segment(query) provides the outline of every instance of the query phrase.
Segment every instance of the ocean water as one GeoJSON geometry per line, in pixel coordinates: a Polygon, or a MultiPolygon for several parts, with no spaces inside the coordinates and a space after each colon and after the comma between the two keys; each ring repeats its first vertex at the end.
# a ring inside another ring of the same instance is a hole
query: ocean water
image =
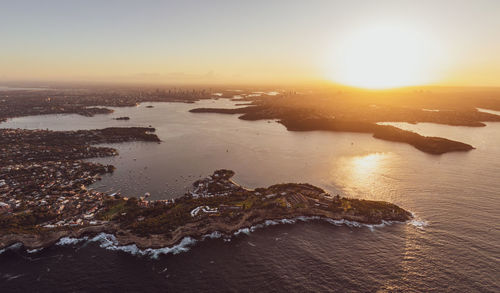
{"type": "Polygon", "coordinates": [[[203,240],[187,240],[182,245],[154,252],[139,251],[133,247],[115,247],[111,234],[97,239],[67,239],[67,243],[31,253],[17,246],[0,253],[0,291],[80,292],[105,291],[204,291],[381,292],[500,292],[500,123],[488,123],[486,127],[457,127],[424,123],[414,125],[401,123],[395,125],[426,135],[440,136],[472,144],[476,149],[466,153],[451,153],[438,156],[425,154],[408,145],[375,139],[368,134],[320,132],[289,132],[276,121],[243,121],[232,115],[188,113],[189,109],[197,107],[235,107],[234,102],[225,99],[201,101],[195,104],[171,103],[145,103],[138,107],[114,108],[116,113],[89,118],[76,115],[52,115],[16,118],[0,125],[4,127],[59,130],[99,128],[111,126],[154,126],[161,140],[161,144],[139,142],[110,145],[120,150],[119,157],[92,160],[115,165],[117,170],[92,186],[100,190],[117,191],[129,196],[150,192],[155,199],[176,197],[184,193],[197,178],[211,174],[215,169],[226,168],[236,171],[235,180],[251,188],[286,182],[307,182],[322,187],[330,193],[359,198],[390,201],[413,212],[419,220],[411,224],[395,224],[378,227],[359,227],[317,220],[271,225],[236,235],[214,235],[203,240]],[[130,121],[115,121],[112,117],[129,116],[130,121]]]}

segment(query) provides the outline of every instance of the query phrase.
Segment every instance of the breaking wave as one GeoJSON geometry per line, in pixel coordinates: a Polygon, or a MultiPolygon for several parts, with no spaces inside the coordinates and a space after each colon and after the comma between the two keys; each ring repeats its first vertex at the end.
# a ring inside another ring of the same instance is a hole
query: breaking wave
{"type": "MultiPolygon", "coordinates": [[[[114,235],[106,233],[101,233],[92,238],[84,237],[80,238],[64,237],[59,240],[55,245],[75,245],[83,242],[88,243],[98,243],[101,248],[114,251],[120,251],[140,256],[147,256],[156,259],[161,255],[173,254],[173,255],[188,251],[198,240],[191,237],[186,237],[181,240],[180,243],[171,247],[167,247],[154,249],[155,248],[140,249],[136,244],[124,245],[120,245],[114,235]]],[[[243,234],[248,235],[258,229],[270,226],[285,224],[293,224],[299,221],[305,222],[313,220],[324,220],[337,226],[346,225],[350,227],[369,227],[373,232],[373,228],[382,227],[393,223],[384,221],[378,225],[372,225],[359,223],[354,221],[342,220],[336,220],[314,216],[301,216],[296,218],[284,219],[267,220],[262,223],[248,227],[242,228],[233,233],[234,237],[243,234]]],[[[202,241],[206,239],[217,239],[222,238],[226,242],[231,240],[231,235],[226,235],[217,230],[200,238],[202,241]]]]}
{"type": "Polygon", "coordinates": [[[36,253],[42,251],[43,249],[43,247],[35,249],[27,249],[26,252],[30,254],[36,253]]]}
{"type": "Polygon", "coordinates": [[[245,234],[249,235],[250,233],[250,228],[242,228],[233,233],[236,237],[237,236],[243,233],[244,234],[245,234]]]}
{"type": "Polygon", "coordinates": [[[203,240],[207,238],[213,239],[217,239],[222,237],[223,235],[222,233],[218,231],[215,231],[209,234],[204,235],[202,238],[203,240]]]}
{"type": "MultiPolygon", "coordinates": [[[[101,233],[92,238],[86,236],[81,238],[67,237],[60,238],[56,245],[60,246],[75,245],[82,243],[98,243],[101,248],[114,251],[120,251],[140,256],[147,256],[156,259],[161,255],[171,254],[175,255],[180,253],[189,251],[190,247],[198,241],[191,237],[185,237],[176,245],[169,247],[140,249],[136,244],[124,245],[120,245],[115,236],[107,233],[101,233]]],[[[232,236],[238,236],[242,234],[250,235],[254,231],[265,227],[283,224],[293,224],[298,221],[307,222],[313,220],[322,220],[327,222],[336,226],[340,226],[344,225],[350,227],[359,228],[366,227],[372,231],[379,228],[397,223],[404,223],[395,221],[383,221],[379,224],[366,224],[354,221],[344,220],[346,219],[337,220],[315,216],[300,216],[295,218],[283,219],[267,220],[262,223],[248,227],[241,228],[231,235],[227,235],[217,231],[204,235],[200,240],[211,239],[217,239],[221,238],[226,242],[231,241],[232,236]]],[[[414,218],[406,223],[414,226],[419,229],[423,229],[427,224],[427,222],[418,218],[417,216],[413,214],[414,218]]],[[[22,243],[17,243],[0,250],[0,254],[8,250],[16,250],[22,247],[22,243]]],[[[27,250],[28,253],[36,253],[44,248],[27,250]]]]}
{"type": "MultiPolygon", "coordinates": [[[[180,243],[171,247],[166,247],[154,249],[155,248],[140,249],[136,244],[124,245],[120,245],[114,235],[106,233],[101,233],[90,239],[88,237],[76,238],[65,237],[60,239],[56,245],[74,245],[83,242],[91,243],[90,242],[98,243],[101,248],[114,251],[122,251],[133,255],[148,256],[156,260],[161,254],[176,254],[188,251],[190,246],[197,242],[196,240],[190,237],[186,237],[181,240],[180,243]]],[[[216,235],[215,232],[209,235],[216,235]]]]}
{"type": "Polygon", "coordinates": [[[428,226],[428,222],[424,220],[419,218],[416,214],[412,213],[413,220],[408,221],[408,225],[409,224],[419,229],[424,230],[425,227],[428,226]]]}
{"type": "Polygon", "coordinates": [[[408,223],[413,226],[417,228],[423,230],[427,225],[428,227],[428,222],[424,220],[414,219],[408,222],[408,223]]]}
{"type": "Polygon", "coordinates": [[[22,243],[15,243],[11,245],[2,249],[0,249],[0,254],[2,254],[7,251],[17,250],[21,248],[22,247],[22,243]]]}
{"type": "Polygon", "coordinates": [[[245,228],[242,228],[233,233],[233,235],[237,236],[241,234],[245,234],[248,235],[256,230],[264,227],[282,224],[293,224],[298,221],[307,222],[313,220],[323,220],[329,223],[334,225],[339,226],[345,225],[349,227],[353,227],[357,228],[366,227],[373,231],[377,228],[381,228],[385,226],[391,225],[395,223],[403,223],[396,221],[383,221],[379,224],[366,224],[354,221],[351,221],[343,219],[339,220],[335,220],[330,218],[325,218],[317,216],[300,216],[298,217],[289,219],[267,220],[264,223],[245,228]]]}
{"type": "Polygon", "coordinates": [[[62,237],[64,238],[60,238],[56,245],[62,246],[65,245],[74,245],[88,240],[88,237],[77,238],[69,237],[62,237]]]}

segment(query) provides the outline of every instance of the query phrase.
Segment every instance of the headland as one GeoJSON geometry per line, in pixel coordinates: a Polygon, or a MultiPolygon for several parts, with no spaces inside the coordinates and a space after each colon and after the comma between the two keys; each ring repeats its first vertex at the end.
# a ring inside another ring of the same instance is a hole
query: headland
{"type": "Polygon", "coordinates": [[[141,248],[157,248],[175,245],[186,237],[199,238],[211,233],[216,232],[230,235],[241,229],[250,227],[269,220],[300,217],[315,217],[328,219],[353,221],[366,224],[380,224],[384,222],[404,222],[412,218],[409,212],[393,204],[385,202],[353,199],[330,195],[320,188],[307,184],[296,184],[292,183],[272,185],[266,188],[247,189],[230,180],[235,172],[228,170],[217,170],[210,176],[194,182],[192,191],[177,199],[150,201],[143,197],[137,198],[133,197],[129,198],[116,194],[102,194],[98,201],[93,202],[98,206],[87,205],[89,210],[78,215],[70,210],[76,211],[74,206],[87,203],[84,196],[64,195],[63,202],[72,198],[68,211],[56,214],[48,214],[43,220],[38,217],[27,223],[25,218],[34,212],[15,210],[2,216],[2,233],[0,237],[0,247],[6,247],[15,243],[22,243],[26,248],[33,249],[49,246],[56,243],[61,237],[75,237],[92,236],[102,233],[114,234],[120,245],[134,244],[141,248]]]}
{"type": "Polygon", "coordinates": [[[89,236],[104,232],[114,234],[120,244],[134,244],[143,248],[172,246],[186,237],[198,238],[215,231],[229,234],[241,229],[269,220],[305,216],[312,216],[337,220],[346,220],[378,225],[384,221],[408,221],[411,217],[410,213],[391,203],[353,199],[330,195],[320,188],[307,184],[279,184],[252,190],[241,186],[231,180],[235,172],[228,170],[218,170],[206,178],[194,182],[191,191],[175,199],[161,200],[149,200],[148,195],[137,197],[97,191],[86,187],[98,180],[102,174],[113,172],[114,166],[83,161],[83,159],[118,155],[114,148],[97,146],[93,144],[134,141],[161,142],[154,132],[154,128],[130,127],[72,131],[27,130],[19,129],[0,129],[0,249],[19,242],[29,249],[44,247],[54,244],[62,237],[74,237],[89,236]]]}

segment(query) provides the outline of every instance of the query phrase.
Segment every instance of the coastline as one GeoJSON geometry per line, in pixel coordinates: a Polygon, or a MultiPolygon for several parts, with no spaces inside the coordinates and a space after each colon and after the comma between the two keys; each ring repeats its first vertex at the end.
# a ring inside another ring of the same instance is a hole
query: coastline
{"type": "Polygon", "coordinates": [[[0,236],[0,243],[4,244],[0,249],[0,254],[11,249],[18,249],[23,248],[29,253],[34,253],[53,246],[75,245],[82,242],[98,242],[104,239],[112,242],[100,247],[113,249],[133,253],[139,251],[141,255],[149,254],[155,259],[158,255],[157,251],[167,250],[164,254],[171,252],[176,253],[175,248],[188,246],[207,239],[223,238],[227,241],[242,234],[248,235],[256,230],[277,225],[294,224],[299,222],[322,221],[337,226],[345,225],[350,227],[361,228],[366,227],[373,231],[374,228],[381,228],[388,225],[399,224],[409,224],[421,229],[422,223],[411,223],[415,220],[399,221],[383,221],[377,224],[371,223],[364,223],[343,219],[335,219],[318,216],[298,216],[291,218],[272,218],[256,222],[251,225],[228,231],[215,230],[209,233],[201,234],[197,236],[186,236],[179,239],[175,242],[170,241],[159,238],[149,239],[139,237],[119,236],[120,230],[116,230],[110,227],[102,227],[102,230],[98,230],[99,227],[91,227],[94,229],[81,229],[77,231],[60,231],[43,240],[37,239],[36,235],[28,235],[16,234],[0,236]]]}
{"type": "Polygon", "coordinates": [[[193,183],[194,191],[173,202],[155,201],[148,202],[144,200],[126,199],[119,196],[106,203],[108,207],[101,211],[100,218],[109,217],[110,211],[115,211],[117,206],[127,205],[128,209],[117,211],[110,220],[98,225],[50,229],[37,229],[30,233],[9,233],[0,236],[0,250],[20,242],[26,249],[34,250],[54,245],[64,238],[78,239],[84,237],[94,237],[102,233],[113,235],[117,246],[135,245],[139,249],[157,249],[177,245],[187,238],[198,240],[213,233],[228,235],[278,219],[304,219],[322,219],[339,223],[357,223],[357,225],[379,225],[391,222],[406,222],[414,218],[412,214],[396,205],[384,202],[350,199],[326,194],[323,190],[308,184],[281,184],[253,190],[247,189],[232,181],[233,171],[227,170],[216,170],[213,175],[193,183]],[[181,208],[189,215],[176,224],[170,224],[181,208]],[[210,204],[214,206],[214,202],[219,202],[218,207],[201,211],[198,207],[210,204]],[[164,220],[158,224],[160,231],[150,224],[158,221],[158,217],[164,220]],[[244,207],[251,202],[252,206],[244,207]]]}
{"type": "Polygon", "coordinates": [[[232,180],[234,172],[230,170],[217,170],[212,175],[193,183],[194,191],[172,200],[148,201],[147,197],[129,198],[116,194],[101,193],[86,189],[86,185],[99,179],[99,175],[112,172],[114,167],[80,162],[81,159],[117,155],[117,151],[110,148],[91,146],[97,143],[133,141],[160,142],[152,127],[115,128],[72,131],[56,131],[8,129],[2,129],[4,144],[9,146],[3,159],[8,165],[0,186],[5,193],[5,209],[0,212],[0,223],[3,230],[0,234],[0,250],[19,242],[31,251],[50,246],[65,238],[95,237],[103,232],[113,236],[119,246],[133,245],[142,249],[155,249],[177,245],[187,238],[199,239],[214,233],[233,234],[239,231],[277,219],[292,219],[302,217],[309,217],[357,223],[361,225],[379,225],[385,222],[404,222],[413,218],[410,213],[391,203],[360,200],[330,195],[320,188],[307,184],[290,183],[273,185],[266,188],[247,189],[232,180]],[[32,184],[16,193],[17,186],[22,186],[27,178],[31,178],[32,184]],[[30,152],[19,155],[18,148],[29,148],[30,152]],[[59,162],[61,155],[65,156],[65,161],[59,162]]]}

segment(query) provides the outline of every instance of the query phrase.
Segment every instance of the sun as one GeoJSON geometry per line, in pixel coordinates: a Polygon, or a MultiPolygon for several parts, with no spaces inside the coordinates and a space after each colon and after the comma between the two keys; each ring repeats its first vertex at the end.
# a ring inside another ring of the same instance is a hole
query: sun
{"type": "Polygon", "coordinates": [[[334,45],[333,59],[328,66],[328,73],[329,79],[342,84],[361,88],[380,89],[425,84],[433,81],[436,72],[434,66],[438,51],[435,43],[431,39],[416,31],[395,26],[374,26],[348,34],[342,41],[334,45]]]}

